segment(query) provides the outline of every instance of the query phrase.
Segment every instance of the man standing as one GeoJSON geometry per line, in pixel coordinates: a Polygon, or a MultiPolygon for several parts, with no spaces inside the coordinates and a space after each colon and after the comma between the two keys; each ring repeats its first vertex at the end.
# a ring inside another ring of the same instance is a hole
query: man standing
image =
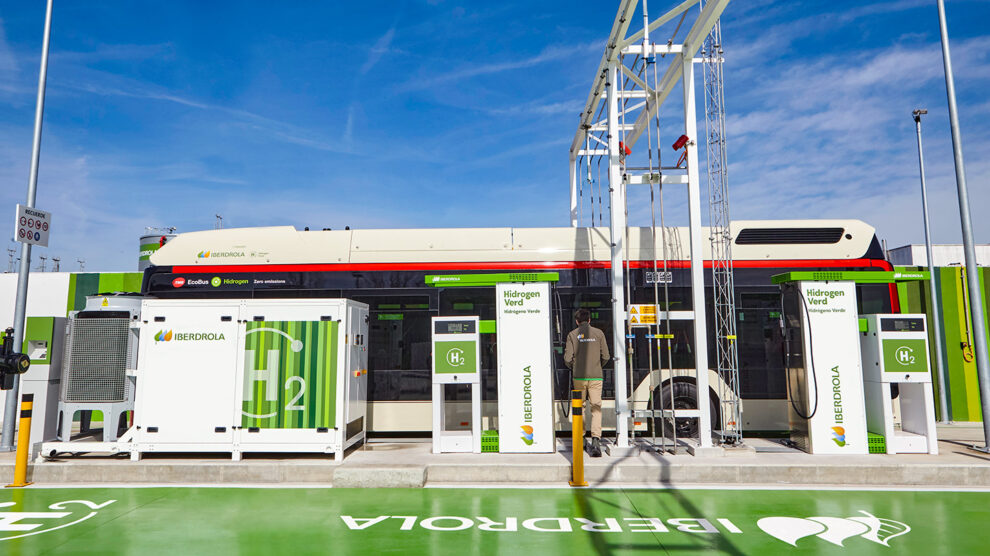
{"type": "Polygon", "coordinates": [[[601,435],[601,417],[603,374],[602,366],[610,360],[610,356],[605,335],[603,331],[590,325],[590,311],[580,308],[575,314],[577,327],[568,334],[564,355],[565,364],[573,371],[573,389],[582,391],[582,405],[590,399],[592,444],[589,454],[593,457],[601,457],[600,439],[601,435]]]}

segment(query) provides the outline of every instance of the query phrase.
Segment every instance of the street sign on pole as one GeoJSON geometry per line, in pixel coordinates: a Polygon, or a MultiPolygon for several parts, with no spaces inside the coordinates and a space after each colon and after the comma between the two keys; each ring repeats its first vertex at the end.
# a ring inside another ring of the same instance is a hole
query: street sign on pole
{"type": "MultiPolygon", "coordinates": [[[[46,80],[53,8],[53,0],[48,0],[46,11],[35,116],[31,163],[26,202],[26,207],[33,210],[36,200],[38,171],[39,167],[46,80]]],[[[13,346],[21,346],[23,340],[31,254],[33,242],[23,241],[21,249],[21,259],[17,282],[17,292],[15,301],[13,346]]],[[[19,403],[19,376],[15,376],[13,388],[6,391],[2,428],[0,435],[0,452],[14,451],[15,422],[19,403]]],[[[46,234],[45,245],[47,245],[47,231],[42,227],[46,234]]],[[[15,229],[19,223],[19,218],[15,223],[15,229]]]]}
{"type": "Polygon", "coordinates": [[[20,242],[47,247],[51,221],[51,213],[17,204],[17,209],[15,219],[15,228],[14,239],[20,242]]]}

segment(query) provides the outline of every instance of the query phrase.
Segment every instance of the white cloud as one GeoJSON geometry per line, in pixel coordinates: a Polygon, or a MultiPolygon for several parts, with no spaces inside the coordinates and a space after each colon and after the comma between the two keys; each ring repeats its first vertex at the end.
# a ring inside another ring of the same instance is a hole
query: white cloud
{"type": "Polygon", "coordinates": [[[396,27],[393,24],[386,32],[371,48],[367,59],[360,69],[360,74],[367,74],[384,55],[389,52],[390,46],[395,34],[396,27]]]}
{"type": "Polygon", "coordinates": [[[427,89],[437,86],[475,77],[532,67],[574,56],[585,55],[590,52],[600,51],[605,47],[602,41],[594,41],[593,42],[571,47],[555,46],[547,47],[537,55],[509,61],[468,66],[448,72],[411,80],[397,87],[398,90],[404,92],[427,89]]]}

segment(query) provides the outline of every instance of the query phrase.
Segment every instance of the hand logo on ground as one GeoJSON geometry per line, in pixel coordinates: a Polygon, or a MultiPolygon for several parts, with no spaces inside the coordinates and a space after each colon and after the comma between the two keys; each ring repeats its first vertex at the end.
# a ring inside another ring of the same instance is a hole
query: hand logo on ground
{"type": "Polygon", "coordinates": [[[912,528],[903,522],[877,517],[865,511],[859,510],[865,517],[836,518],[832,517],[811,517],[807,518],[785,517],[769,517],[760,519],[757,524],[760,529],[772,536],[797,548],[797,541],[805,537],[813,535],[838,546],[844,546],[842,541],[855,536],[889,547],[890,539],[906,534],[912,528]]]}
{"type": "MultiPolygon", "coordinates": [[[[100,504],[85,500],[72,500],[50,504],[47,509],[56,511],[30,512],[26,511],[0,511],[0,542],[39,534],[75,525],[96,516],[99,510],[115,502],[115,500],[109,500],[100,504]]],[[[0,509],[6,509],[17,505],[17,502],[0,502],[0,509]]]]}

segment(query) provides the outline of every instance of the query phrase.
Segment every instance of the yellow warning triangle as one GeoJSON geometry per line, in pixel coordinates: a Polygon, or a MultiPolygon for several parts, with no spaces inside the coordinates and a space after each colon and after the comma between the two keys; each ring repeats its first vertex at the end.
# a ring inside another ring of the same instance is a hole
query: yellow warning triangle
{"type": "Polygon", "coordinates": [[[104,297],[102,301],[102,307],[108,307],[109,305],[108,298],[104,297]]]}
{"type": "Polygon", "coordinates": [[[633,314],[637,314],[637,310],[635,306],[631,306],[630,312],[633,314]]]}
{"type": "Polygon", "coordinates": [[[632,318],[631,316],[631,323],[636,324],[638,323],[637,317],[633,316],[632,318]]]}

